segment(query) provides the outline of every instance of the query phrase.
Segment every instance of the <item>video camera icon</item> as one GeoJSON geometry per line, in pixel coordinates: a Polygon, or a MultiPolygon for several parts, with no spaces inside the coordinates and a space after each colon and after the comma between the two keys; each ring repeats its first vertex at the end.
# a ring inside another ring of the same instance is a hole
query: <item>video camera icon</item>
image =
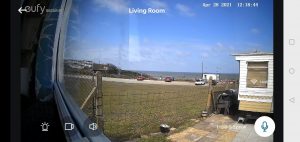
{"type": "Polygon", "coordinates": [[[66,131],[69,131],[74,129],[75,128],[73,123],[65,123],[64,128],[66,131]]]}

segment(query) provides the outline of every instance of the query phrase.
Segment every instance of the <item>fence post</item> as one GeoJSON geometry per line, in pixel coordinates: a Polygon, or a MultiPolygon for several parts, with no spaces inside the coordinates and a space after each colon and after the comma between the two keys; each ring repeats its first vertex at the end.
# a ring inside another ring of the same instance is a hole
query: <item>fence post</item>
{"type": "Polygon", "coordinates": [[[213,102],[214,104],[213,99],[214,99],[213,96],[213,88],[212,83],[212,79],[210,76],[209,80],[208,84],[209,82],[208,94],[208,98],[206,108],[207,113],[210,114],[212,113],[213,109],[213,102]]]}
{"type": "Polygon", "coordinates": [[[97,123],[99,128],[103,130],[101,131],[104,131],[104,125],[103,108],[103,101],[102,84],[102,75],[100,71],[97,71],[96,74],[96,86],[97,90],[96,93],[94,97],[95,98],[94,105],[95,111],[94,109],[95,114],[96,122],[97,123]]]}
{"type": "Polygon", "coordinates": [[[225,86],[225,90],[228,90],[230,87],[229,88],[230,82],[231,81],[227,81],[225,86]]]}

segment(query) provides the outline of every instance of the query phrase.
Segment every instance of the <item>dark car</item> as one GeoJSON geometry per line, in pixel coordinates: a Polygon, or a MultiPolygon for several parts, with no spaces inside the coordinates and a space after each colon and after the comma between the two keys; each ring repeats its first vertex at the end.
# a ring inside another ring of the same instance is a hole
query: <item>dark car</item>
{"type": "Polygon", "coordinates": [[[217,85],[217,81],[216,80],[212,80],[212,85],[217,85]]]}
{"type": "Polygon", "coordinates": [[[165,77],[164,81],[165,79],[165,82],[169,82],[173,81],[173,78],[171,77],[165,77]]]}
{"type": "Polygon", "coordinates": [[[146,79],[145,78],[144,76],[138,76],[137,79],[138,81],[142,81],[146,79]]]}

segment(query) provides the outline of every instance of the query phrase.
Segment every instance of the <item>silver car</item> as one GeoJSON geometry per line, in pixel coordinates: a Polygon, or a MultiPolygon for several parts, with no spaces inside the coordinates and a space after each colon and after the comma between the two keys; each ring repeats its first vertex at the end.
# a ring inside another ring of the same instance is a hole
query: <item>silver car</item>
{"type": "Polygon", "coordinates": [[[198,79],[195,81],[195,85],[205,85],[205,81],[202,79],[198,79]]]}

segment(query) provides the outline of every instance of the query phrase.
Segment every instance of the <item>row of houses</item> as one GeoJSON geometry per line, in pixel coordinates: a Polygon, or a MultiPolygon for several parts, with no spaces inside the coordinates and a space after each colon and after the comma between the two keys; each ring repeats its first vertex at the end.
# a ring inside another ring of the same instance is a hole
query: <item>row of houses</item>
{"type": "Polygon", "coordinates": [[[64,62],[65,64],[72,68],[76,69],[91,68],[92,68],[93,64],[93,62],[88,60],[80,60],[66,59],[64,62]]]}

